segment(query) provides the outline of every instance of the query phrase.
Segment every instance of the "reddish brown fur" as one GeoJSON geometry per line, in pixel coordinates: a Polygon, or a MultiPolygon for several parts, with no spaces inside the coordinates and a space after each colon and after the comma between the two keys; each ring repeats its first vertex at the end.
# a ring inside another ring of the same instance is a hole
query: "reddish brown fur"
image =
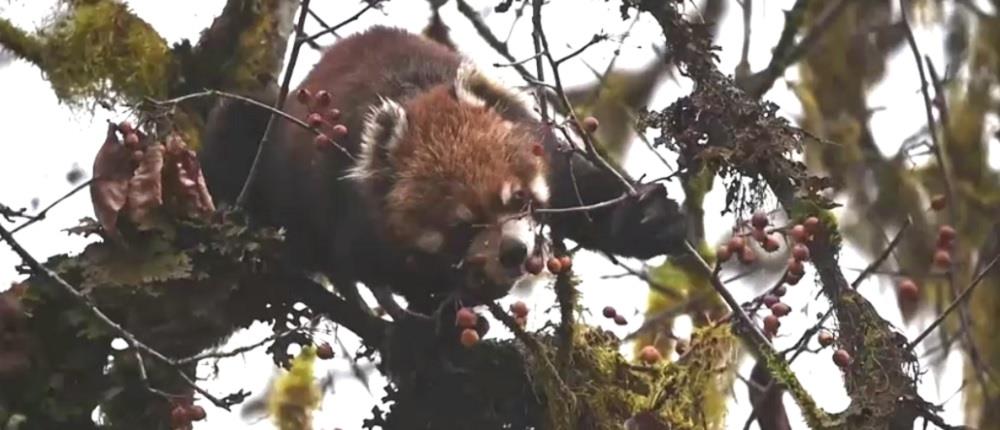
{"type": "Polygon", "coordinates": [[[521,204],[503,206],[500,196],[504,183],[518,183],[526,191],[533,178],[547,175],[544,158],[532,153],[533,138],[530,130],[505,120],[493,110],[459,102],[446,86],[439,86],[405,104],[409,127],[406,135],[389,156],[396,181],[386,198],[387,228],[394,237],[411,243],[420,234],[428,231],[445,232],[452,226],[464,221],[458,217],[458,208],[461,204],[471,211],[473,224],[495,224],[500,217],[523,211],[521,204]]]}

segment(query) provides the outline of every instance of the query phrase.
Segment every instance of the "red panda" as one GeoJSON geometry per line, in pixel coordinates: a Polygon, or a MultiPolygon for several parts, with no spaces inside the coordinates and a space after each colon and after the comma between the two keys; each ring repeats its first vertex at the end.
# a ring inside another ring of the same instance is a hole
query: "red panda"
{"type": "MultiPolygon", "coordinates": [[[[329,93],[349,133],[337,142],[349,153],[317,150],[313,132],[279,119],[265,141],[257,184],[251,192],[247,209],[254,220],[285,228],[290,260],[304,269],[325,273],[338,289],[351,290],[358,281],[372,288],[389,288],[405,297],[413,309],[430,310],[445,294],[464,288],[487,300],[503,296],[525,274],[524,263],[531,253],[541,220],[550,226],[552,235],[573,240],[582,246],[621,256],[645,258],[683,250],[684,218],[661,185],[645,185],[637,197],[591,211],[548,214],[544,219],[531,217],[533,207],[567,208],[614,199],[625,191],[619,179],[572,150],[513,93],[496,84],[450,47],[399,29],[378,27],[344,38],[329,48],[298,88],[329,93]]],[[[217,200],[231,203],[244,180],[269,112],[234,102],[222,102],[211,115],[201,159],[210,189],[217,200]]],[[[290,99],[285,109],[288,114],[302,119],[308,115],[307,107],[290,99]]]]}

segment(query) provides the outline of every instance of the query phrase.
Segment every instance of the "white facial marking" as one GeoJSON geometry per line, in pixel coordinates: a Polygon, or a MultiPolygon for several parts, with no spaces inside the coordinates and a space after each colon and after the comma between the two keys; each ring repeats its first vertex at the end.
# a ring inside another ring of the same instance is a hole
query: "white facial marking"
{"type": "Polygon", "coordinates": [[[438,252],[441,248],[444,241],[444,236],[439,232],[433,231],[429,231],[421,234],[416,241],[416,245],[421,249],[427,252],[432,253],[438,252]]]}
{"type": "Polygon", "coordinates": [[[512,196],[512,185],[510,182],[506,182],[502,185],[501,192],[501,200],[502,204],[506,205],[510,200],[512,196]]]}
{"type": "Polygon", "coordinates": [[[550,190],[547,181],[545,177],[540,175],[534,178],[531,183],[530,188],[536,200],[542,203],[548,203],[550,196],[550,190]]]}
{"type": "Polygon", "coordinates": [[[455,214],[457,218],[463,221],[472,221],[474,217],[473,213],[467,206],[463,205],[459,205],[455,210],[455,214]]]}
{"type": "Polygon", "coordinates": [[[534,223],[530,216],[522,216],[522,217],[510,219],[504,222],[502,226],[502,233],[504,237],[516,238],[530,248],[534,242],[534,223]]]}

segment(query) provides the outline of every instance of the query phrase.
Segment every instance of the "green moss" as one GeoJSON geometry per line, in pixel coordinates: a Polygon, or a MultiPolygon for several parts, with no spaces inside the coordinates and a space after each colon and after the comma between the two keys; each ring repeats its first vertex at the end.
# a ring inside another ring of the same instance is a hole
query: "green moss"
{"type": "Polygon", "coordinates": [[[263,0],[254,3],[252,14],[255,18],[241,33],[234,53],[223,53],[232,57],[223,67],[226,82],[224,88],[247,90],[260,88],[264,83],[273,78],[273,74],[281,70],[283,59],[274,54],[274,48],[268,46],[274,38],[280,24],[279,19],[271,14],[262,12],[280,10],[280,8],[268,4],[279,0],[263,0]]]}
{"type": "Polygon", "coordinates": [[[77,5],[41,34],[44,46],[41,58],[41,66],[57,95],[62,101],[72,105],[80,105],[88,101],[109,101],[119,97],[134,102],[146,97],[163,97],[166,93],[172,66],[171,52],[165,42],[151,26],[131,13],[125,5],[107,0],[77,5]]]}

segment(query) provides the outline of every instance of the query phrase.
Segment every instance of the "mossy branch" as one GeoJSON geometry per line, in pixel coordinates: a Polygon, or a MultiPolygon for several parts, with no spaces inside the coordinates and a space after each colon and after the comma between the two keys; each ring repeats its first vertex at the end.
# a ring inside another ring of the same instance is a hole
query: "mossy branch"
{"type": "Polygon", "coordinates": [[[43,53],[44,45],[42,41],[14,25],[8,19],[0,18],[0,48],[9,50],[18,57],[40,66],[43,64],[43,53]]]}

